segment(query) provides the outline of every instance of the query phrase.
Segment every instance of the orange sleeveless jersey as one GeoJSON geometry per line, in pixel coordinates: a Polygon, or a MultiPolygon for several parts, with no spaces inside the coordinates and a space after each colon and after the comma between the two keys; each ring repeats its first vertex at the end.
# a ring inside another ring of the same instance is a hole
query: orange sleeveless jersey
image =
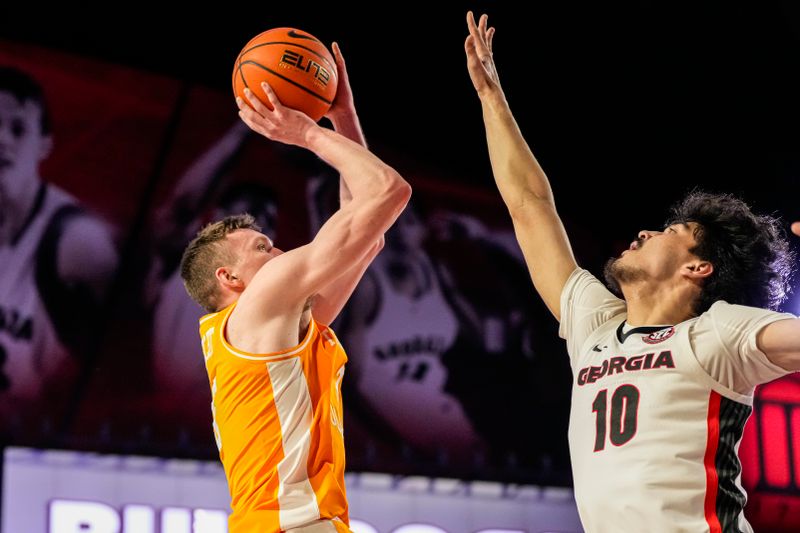
{"type": "Polygon", "coordinates": [[[212,392],[212,408],[214,432],[231,493],[233,512],[229,519],[229,532],[234,533],[278,532],[323,520],[332,520],[330,530],[350,531],[344,481],[345,455],[343,437],[341,385],[347,357],[332,329],[311,320],[307,333],[297,347],[270,354],[253,354],[234,348],[227,342],[224,333],[228,318],[235,304],[200,319],[200,335],[212,392]]]}

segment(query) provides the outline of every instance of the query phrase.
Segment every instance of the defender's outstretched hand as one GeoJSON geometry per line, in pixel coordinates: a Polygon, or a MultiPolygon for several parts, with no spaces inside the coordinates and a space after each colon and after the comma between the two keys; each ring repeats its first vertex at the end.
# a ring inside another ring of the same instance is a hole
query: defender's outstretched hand
{"type": "Polygon", "coordinates": [[[500,89],[500,82],[492,54],[492,44],[495,31],[495,27],[488,27],[488,16],[483,14],[476,25],[473,14],[470,10],[467,14],[467,23],[469,34],[465,42],[468,70],[474,86],[480,97],[500,89]]]}
{"type": "Polygon", "coordinates": [[[307,148],[307,136],[309,131],[315,128],[320,128],[305,113],[283,106],[272,89],[266,82],[262,82],[262,87],[273,109],[271,110],[265,105],[247,88],[244,91],[250,105],[237,96],[237,104],[240,110],[239,114],[243,121],[254,131],[270,139],[287,144],[295,145],[307,148]]]}

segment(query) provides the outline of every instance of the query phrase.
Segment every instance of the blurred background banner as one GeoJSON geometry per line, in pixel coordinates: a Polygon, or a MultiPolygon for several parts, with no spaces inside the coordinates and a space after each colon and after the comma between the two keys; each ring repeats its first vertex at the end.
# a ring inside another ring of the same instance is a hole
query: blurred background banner
{"type": "MultiPolygon", "coordinates": [[[[54,533],[75,533],[79,531],[98,533],[226,533],[229,497],[223,471],[217,463],[186,460],[166,460],[142,457],[9,448],[5,452],[5,482],[2,532],[47,531],[54,533]]],[[[402,478],[381,474],[354,474],[346,477],[352,530],[356,533],[452,533],[471,531],[476,533],[579,532],[581,528],[571,491],[566,489],[544,489],[532,486],[416,477],[402,478]]]]}
{"type": "MultiPolygon", "coordinates": [[[[338,205],[338,176],[309,154],[256,137],[231,117],[229,95],[132,70],[21,45],[10,45],[14,53],[0,59],[32,73],[53,98],[55,162],[62,165],[42,168],[49,182],[68,190],[114,226],[121,266],[111,279],[109,292],[78,361],[82,366],[60,409],[41,416],[17,408],[14,413],[29,426],[24,433],[8,422],[10,443],[43,444],[59,439],[78,448],[142,450],[162,455],[215,456],[210,428],[210,394],[197,331],[201,309],[186,296],[177,268],[183,248],[202,224],[242,210],[254,214],[265,232],[286,249],[304,244],[338,205]],[[99,116],[91,110],[103,98],[133,100],[137,105],[119,103],[99,116]],[[101,163],[90,161],[95,153],[126,153],[101,163]],[[137,94],[114,90],[114,84],[137,86],[137,94]],[[60,138],[84,140],[61,148],[60,138]],[[116,126],[133,121],[130,131],[116,126]]],[[[410,176],[417,188],[413,204],[387,236],[387,245],[335,326],[350,356],[345,385],[350,465],[359,470],[481,476],[483,468],[516,478],[566,486],[569,479],[566,440],[569,370],[552,321],[541,303],[518,289],[529,285],[523,260],[499,198],[488,189],[450,183],[430,170],[410,176]],[[543,423],[506,425],[507,417],[523,421],[533,410],[543,423]]]]}
{"type": "MultiPolygon", "coordinates": [[[[787,221],[800,219],[800,88],[796,76],[800,39],[797,6],[780,0],[752,6],[671,6],[628,0],[617,5],[575,9],[551,1],[524,8],[485,2],[435,7],[413,2],[367,26],[356,7],[342,6],[303,10],[271,5],[270,13],[246,18],[222,8],[199,14],[195,23],[131,12],[127,26],[92,24],[75,11],[46,19],[9,8],[0,17],[0,66],[20,69],[40,85],[51,116],[52,128],[32,139],[48,150],[33,184],[13,168],[20,160],[0,154],[0,218],[19,231],[0,232],[0,445],[213,461],[217,454],[211,429],[210,393],[196,329],[201,310],[186,296],[177,269],[182,249],[201,226],[226,214],[249,211],[282,250],[306,243],[337,206],[338,175],[311,154],[257,137],[238,121],[229,78],[237,52],[252,36],[270,27],[293,26],[342,45],[360,117],[371,149],[402,173],[414,187],[413,203],[386,237],[386,245],[334,326],[350,358],[343,385],[348,471],[568,488],[572,487],[567,442],[571,372],[556,322],[535,294],[504,207],[492,180],[478,104],[463,64],[464,12],[486,9],[497,29],[495,57],[512,109],[547,173],[579,263],[595,273],[642,229],[661,227],[670,205],[695,187],[740,195],[758,211],[779,214],[787,221]]],[[[795,376],[760,387],[740,451],[749,498],[747,514],[757,531],[800,530],[800,386],[795,376]]],[[[442,527],[447,531],[536,527],[578,531],[567,522],[487,523],[442,527]]],[[[225,494],[214,500],[154,501],[151,505],[225,510],[225,494]]],[[[3,518],[18,496],[19,464],[5,472],[3,518]]],[[[64,485],[40,504],[83,499],[64,485]]],[[[371,490],[351,493],[351,504],[369,514],[371,490]]],[[[124,518],[125,498],[112,501],[88,497],[124,518]]],[[[798,290],[781,309],[800,314],[798,290]]],[[[395,531],[402,523],[374,521],[376,531],[395,531]]],[[[89,456],[65,454],[70,464],[89,456]]]]}

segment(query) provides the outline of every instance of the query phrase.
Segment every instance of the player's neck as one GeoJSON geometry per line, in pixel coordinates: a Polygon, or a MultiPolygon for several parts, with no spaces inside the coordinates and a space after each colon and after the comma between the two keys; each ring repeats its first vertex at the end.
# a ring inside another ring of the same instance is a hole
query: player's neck
{"type": "Polygon", "coordinates": [[[42,183],[42,181],[37,176],[28,181],[26,186],[22,189],[16,197],[7,198],[0,206],[4,212],[2,218],[0,218],[0,243],[7,243],[12,241],[20,232],[23,225],[31,223],[31,212],[36,206],[37,201],[42,183]]]}
{"type": "Polygon", "coordinates": [[[627,323],[632,326],[665,325],[674,325],[691,318],[694,314],[692,304],[696,297],[696,292],[692,287],[684,285],[656,284],[645,282],[639,282],[622,287],[627,306],[627,323]]]}

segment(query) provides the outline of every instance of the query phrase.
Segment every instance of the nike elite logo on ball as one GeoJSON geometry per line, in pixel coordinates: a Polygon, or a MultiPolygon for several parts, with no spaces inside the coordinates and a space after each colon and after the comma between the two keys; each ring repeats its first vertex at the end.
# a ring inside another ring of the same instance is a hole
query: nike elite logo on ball
{"type": "Polygon", "coordinates": [[[315,121],[320,120],[330,108],[337,91],[337,71],[334,57],[321,41],[309,33],[293,28],[274,28],[258,34],[247,43],[236,59],[232,77],[233,93],[247,103],[249,99],[244,93],[245,87],[252,91],[251,97],[256,98],[269,109],[273,109],[262,87],[262,82],[268,83],[282,105],[305,113],[315,121]]]}

